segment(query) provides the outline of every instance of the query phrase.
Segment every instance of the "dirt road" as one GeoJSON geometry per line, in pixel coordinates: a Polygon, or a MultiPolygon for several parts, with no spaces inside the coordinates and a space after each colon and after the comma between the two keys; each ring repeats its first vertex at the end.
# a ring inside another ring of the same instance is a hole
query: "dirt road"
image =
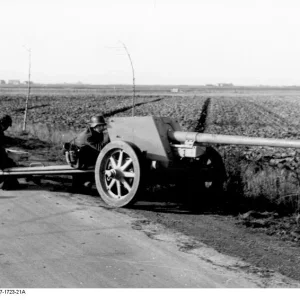
{"type": "Polygon", "coordinates": [[[185,245],[193,243],[191,238],[152,222],[133,211],[126,214],[107,208],[92,195],[71,194],[66,192],[51,191],[33,184],[28,184],[20,191],[1,191],[0,198],[0,286],[8,288],[38,288],[89,287],[93,288],[116,287],[139,287],[152,288],[156,287],[175,288],[238,287],[300,287],[300,283],[275,273],[266,278],[241,271],[244,263],[234,258],[223,255],[201,243],[195,242],[191,252],[185,245]]]}

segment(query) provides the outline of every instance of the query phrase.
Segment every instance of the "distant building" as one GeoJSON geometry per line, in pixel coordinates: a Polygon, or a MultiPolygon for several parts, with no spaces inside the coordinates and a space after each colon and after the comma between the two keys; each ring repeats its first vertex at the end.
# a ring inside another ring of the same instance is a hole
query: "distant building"
{"type": "Polygon", "coordinates": [[[218,86],[221,87],[232,87],[235,86],[231,83],[219,83],[218,86]]]}
{"type": "MultiPolygon", "coordinates": [[[[28,82],[29,81],[25,81],[22,83],[28,85],[28,82]]],[[[29,82],[32,86],[33,82],[33,81],[31,81],[29,82]]]]}
{"type": "Polygon", "coordinates": [[[0,84],[3,85],[1,84],[6,84],[5,80],[0,80],[0,84]]]}
{"type": "Polygon", "coordinates": [[[215,87],[215,85],[213,84],[206,84],[206,87],[215,87]]]}
{"type": "Polygon", "coordinates": [[[8,80],[8,84],[17,85],[21,84],[20,83],[20,80],[8,80]]]}
{"type": "Polygon", "coordinates": [[[173,93],[178,93],[179,91],[179,89],[177,88],[172,88],[171,91],[173,93]]]}

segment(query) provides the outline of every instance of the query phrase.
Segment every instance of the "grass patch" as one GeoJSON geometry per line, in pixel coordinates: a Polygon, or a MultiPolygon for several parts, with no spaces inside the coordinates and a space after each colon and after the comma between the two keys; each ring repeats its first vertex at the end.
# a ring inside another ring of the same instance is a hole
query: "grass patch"
{"type": "Polygon", "coordinates": [[[300,209],[300,185],[299,174],[297,170],[291,170],[282,166],[270,166],[267,162],[253,161],[246,160],[242,152],[237,148],[231,152],[227,152],[223,157],[228,177],[224,189],[229,206],[235,211],[246,211],[250,210],[265,211],[276,211],[283,214],[299,213],[300,209]]]}
{"type": "MultiPolygon", "coordinates": [[[[66,142],[68,142],[76,137],[78,133],[78,131],[68,129],[67,127],[61,126],[58,128],[54,125],[38,123],[36,124],[27,124],[26,129],[26,133],[43,141],[57,145],[57,144],[61,144],[61,145],[66,142]]],[[[11,132],[15,134],[20,134],[20,135],[24,134],[23,129],[22,130],[23,125],[21,124],[13,124],[13,125],[9,130],[8,132],[11,132]]]]}

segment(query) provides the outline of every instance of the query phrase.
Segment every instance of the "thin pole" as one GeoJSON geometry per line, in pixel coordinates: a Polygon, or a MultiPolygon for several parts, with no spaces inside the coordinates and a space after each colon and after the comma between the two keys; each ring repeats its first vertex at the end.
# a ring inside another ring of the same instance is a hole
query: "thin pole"
{"type": "Polygon", "coordinates": [[[134,108],[135,110],[135,78],[134,69],[131,57],[129,52],[127,48],[123,42],[121,41],[120,41],[122,44],[127,54],[130,61],[131,66],[132,70],[133,84],[133,90],[132,107],[132,115],[133,117],[135,113],[134,108]]]}
{"type": "Polygon", "coordinates": [[[31,85],[30,87],[31,70],[31,49],[28,49],[24,48],[28,51],[29,55],[29,60],[28,77],[28,89],[26,101],[25,105],[25,109],[23,125],[23,131],[26,131],[27,113],[28,111],[28,105],[30,94],[31,85]]]}

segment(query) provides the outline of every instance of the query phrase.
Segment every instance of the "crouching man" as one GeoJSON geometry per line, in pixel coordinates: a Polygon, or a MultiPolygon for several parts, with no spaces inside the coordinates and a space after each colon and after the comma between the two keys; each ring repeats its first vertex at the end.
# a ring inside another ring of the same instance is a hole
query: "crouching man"
{"type": "Polygon", "coordinates": [[[101,114],[100,116],[95,116],[91,118],[91,122],[88,127],[75,138],[74,144],[80,148],[80,156],[81,162],[85,167],[94,166],[100,151],[109,141],[109,137],[106,128],[106,123],[104,118],[101,114]]]}
{"type": "MultiPolygon", "coordinates": [[[[78,158],[80,162],[80,168],[84,169],[95,166],[97,158],[101,150],[109,141],[109,137],[108,133],[106,129],[107,125],[103,116],[99,115],[100,116],[93,116],[90,123],[88,127],[75,138],[73,143],[79,148],[79,153],[78,158]]],[[[73,187],[83,186],[82,184],[86,187],[91,187],[94,182],[94,175],[85,174],[80,176],[73,176],[73,187]]]]}
{"type": "MultiPolygon", "coordinates": [[[[3,169],[12,167],[16,166],[16,164],[12,159],[8,157],[7,153],[4,147],[6,142],[5,136],[4,132],[11,126],[12,126],[12,118],[8,115],[4,115],[4,116],[0,118],[0,169],[3,170],[3,169]]],[[[17,179],[12,177],[7,177],[4,176],[0,177],[0,188],[5,189],[15,189],[19,188],[19,183],[17,179]]]]}

